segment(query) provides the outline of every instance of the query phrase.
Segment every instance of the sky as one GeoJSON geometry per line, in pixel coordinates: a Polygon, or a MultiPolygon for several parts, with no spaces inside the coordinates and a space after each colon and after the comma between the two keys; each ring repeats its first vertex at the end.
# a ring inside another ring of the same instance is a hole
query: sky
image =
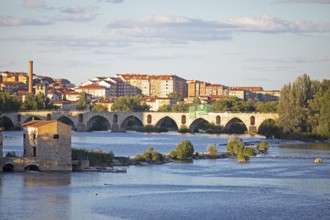
{"type": "Polygon", "coordinates": [[[299,76],[306,73],[314,80],[330,79],[330,0],[160,0],[58,0],[54,1],[38,0],[0,0],[0,71],[19,71],[28,72],[28,60],[34,60],[34,73],[55,78],[65,78],[78,85],[87,80],[99,76],[112,76],[119,73],[156,74],[173,74],[188,80],[198,80],[230,86],[261,86],[266,90],[281,89],[283,85],[293,81],[299,76]]]}

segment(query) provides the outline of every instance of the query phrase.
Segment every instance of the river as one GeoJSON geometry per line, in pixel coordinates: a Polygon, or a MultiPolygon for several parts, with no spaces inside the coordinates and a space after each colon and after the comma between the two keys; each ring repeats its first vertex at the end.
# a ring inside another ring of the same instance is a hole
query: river
{"type": "MultiPolygon", "coordinates": [[[[50,173],[44,172],[0,173],[0,219],[329,219],[330,213],[330,146],[322,144],[315,145],[293,142],[286,142],[278,140],[271,140],[269,153],[258,157],[252,157],[250,163],[240,164],[232,159],[204,160],[195,160],[191,163],[170,163],[161,165],[143,166],[129,166],[126,173],[50,173]],[[314,157],[322,157],[325,161],[321,164],[313,164],[314,157]]],[[[186,139],[191,140],[196,151],[206,151],[208,144],[216,144],[219,151],[225,151],[225,145],[229,137],[225,135],[187,134],[168,133],[156,134],[147,134],[132,132],[121,133],[101,132],[80,133],[72,132],[72,147],[77,148],[85,148],[108,151],[112,151],[118,156],[131,156],[145,151],[149,146],[153,146],[156,151],[167,153],[172,149],[182,140],[186,139]]],[[[20,155],[22,142],[22,132],[4,132],[4,152],[15,151],[20,155]]],[[[252,144],[264,139],[260,137],[241,136],[244,142],[252,144]]]]}

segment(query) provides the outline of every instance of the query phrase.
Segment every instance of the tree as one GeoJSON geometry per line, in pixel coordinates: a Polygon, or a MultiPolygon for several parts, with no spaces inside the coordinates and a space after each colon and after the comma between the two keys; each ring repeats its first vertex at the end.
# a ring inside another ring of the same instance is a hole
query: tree
{"type": "Polygon", "coordinates": [[[176,159],[181,160],[186,160],[192,158],[194,152],[194,148],[192,144],[189,140],[184,140],[179,144],[177,145],[175,149],[176,159]]]}
{"type": "Polygon", "coordinates": [[[308,75],[304,74],[296,79],[293,83],[284,86],[281,91],[281,96],[279,102],[279,126],[282,127],[284,132],[294,132],[292,133],[308,132],[307,128],[308,108],[308,103],[313,97],[312,90],[311,81],[308,75]]]}
{"type": "Polygon", "coordinates": [[[149,111],[149,109],[150,107],[144,103],[142,104],[140,103],[141,99],[141,96],[133,96],[135,97],[123,96],[125,97],[120,97],[116,98],[113,105],[112,106],[112,111],[125,112],[142,112],[149,111]]]}
{"type": "Polygon", "coordinates": [[[227,152],[231,153],[232,154],[239,154],[239,152],[243,151],[245,146],[242,140],[237,136],[232,136],[228,141],[226,147],[227,152]]]}
{"type": "Polygon", "coordinates": [[[182,101],[183,101],[183,99],[180,94],[176,92],[171,92],[173,93],[169,93],[167,96],[168,98],[176,100],[177,102],[182,101]]]}
{"type": "Polygon", "coordinates": [[[208,151],[210,155],[214,157],[217,156],[217,149],[215,144],[211,145],[208,145],[208,151]]]}
{"type": "Polygon", "coordinates": [[[319,125],[317,127],[317,132],[321,135],[328,137],[330,137],[330,88],[329,88],[326,93],[322,96],[321,100],[320,115],[319,125]]]}
{"type": "Polygon", "coordinates": [[[77,107],[78,110],[85,110],[87,107],[89,103],[88,101],[87,94],[86,92],[81,92],[79,96],[78,102],[76,107],[77,107]]]}
{"type": "Polygon", "coordinates": [[[1,92],[0,95],[0,111],[16,111],[18,110],[20,105],[15,96],[10,94],[7,92],[1,92]]]}
{"type": "Polygon", "coordinates": [[[194,97],[193,104],[196,105],[200,105],[201,103],[201,101],[199,97],[194,97]]]}
{"type": "Polygon", "coordinates": [[[25,98],[24,102],[21,103],[21,107],[19,107],[23,110],[38,110],[38,104],[36,100],[34,95],[30,94],[27,94],[25,97],[25,98]]]}
{"type": "Polygon", "coordinates": [[[158,111],[161,112],[171,112],[172,110],[171,106],[169,105],[164,105],[160,107],[159,107],[158,111]]]}
{"type": "Polygon", "coordinates": [[[261,142],[261,143],[257,145],[256,149],[259,151],[263,152],[267,152],[269,148],[268,142],[264,141],[261,142]]]}
{"type": "Polygon", "coordinates": [[[94,105],[94,106],[92,110],[94,112],[103,112],[107,111],[107,108],[99,104],[98,104],[94,105]]]}
{"type": "Polygon", "coordinates": [[[258,102],[256,105],[256,109],[258,112],[267,113],[276,113],[278,108],[278,102],[272,101],[271,102],[261,103],[263,102],[258,102]]]}
{"type": "Polygon", "coordinates": [[[189,106],[184,104],[183,100],[182,102],[181,100],[178,104],[172,106],[172,112],[188,112],[189,108],[189,106]]]}

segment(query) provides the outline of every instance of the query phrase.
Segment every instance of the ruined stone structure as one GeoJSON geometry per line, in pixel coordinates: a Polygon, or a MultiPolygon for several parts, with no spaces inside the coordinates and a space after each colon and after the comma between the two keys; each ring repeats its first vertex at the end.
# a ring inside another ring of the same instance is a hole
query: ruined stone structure
{"type": "Polygon", "coordinates": [[[108,130],[115,131],[125,131],[127,128],[129,120],[133,118],[141,122],[143,126],[150,125],[160,127],[165,120],[169,119],[174,121],[178,128],[186,128],[192,131],[202,122],[208,122],[220,126],[224,129],[228,129],[232,125],[234,121],[238,121],[243,122],[249,132],[257,132],[262,123],[268,120],[272,120],[276,121],[279,115],[275,113],[258,113],[254,112],[250,113],[224,112],[219,113],[213,112],[205,113],[201,114],[197,112],[193,113],[152,112],[100,112],[78,111],[38,111],[34,112],[28,111],[30,112],[25,112],[1,113],[1,119],[4,119],[13,126],[17,127],[21,127],[23,123],[25,123],[33,119],[48,120],[57,120],[69,125],[78,131],[87,131],[90,129],[97,119],[102,120],[107,126],[108,130]]]}

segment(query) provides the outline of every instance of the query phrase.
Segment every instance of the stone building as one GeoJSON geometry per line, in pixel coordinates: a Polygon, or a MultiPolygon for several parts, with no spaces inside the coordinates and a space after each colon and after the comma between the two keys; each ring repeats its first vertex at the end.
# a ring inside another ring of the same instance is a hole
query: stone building
{"type": "Polygon", "coordinates": [[[65,124],[61,122],[54,120],[34,120],[23,124],[23,132],[24,158],[34,158],[38,164],[40,170],[45,171],[72,171],[71,152],[71,126],[65,124]]]}

